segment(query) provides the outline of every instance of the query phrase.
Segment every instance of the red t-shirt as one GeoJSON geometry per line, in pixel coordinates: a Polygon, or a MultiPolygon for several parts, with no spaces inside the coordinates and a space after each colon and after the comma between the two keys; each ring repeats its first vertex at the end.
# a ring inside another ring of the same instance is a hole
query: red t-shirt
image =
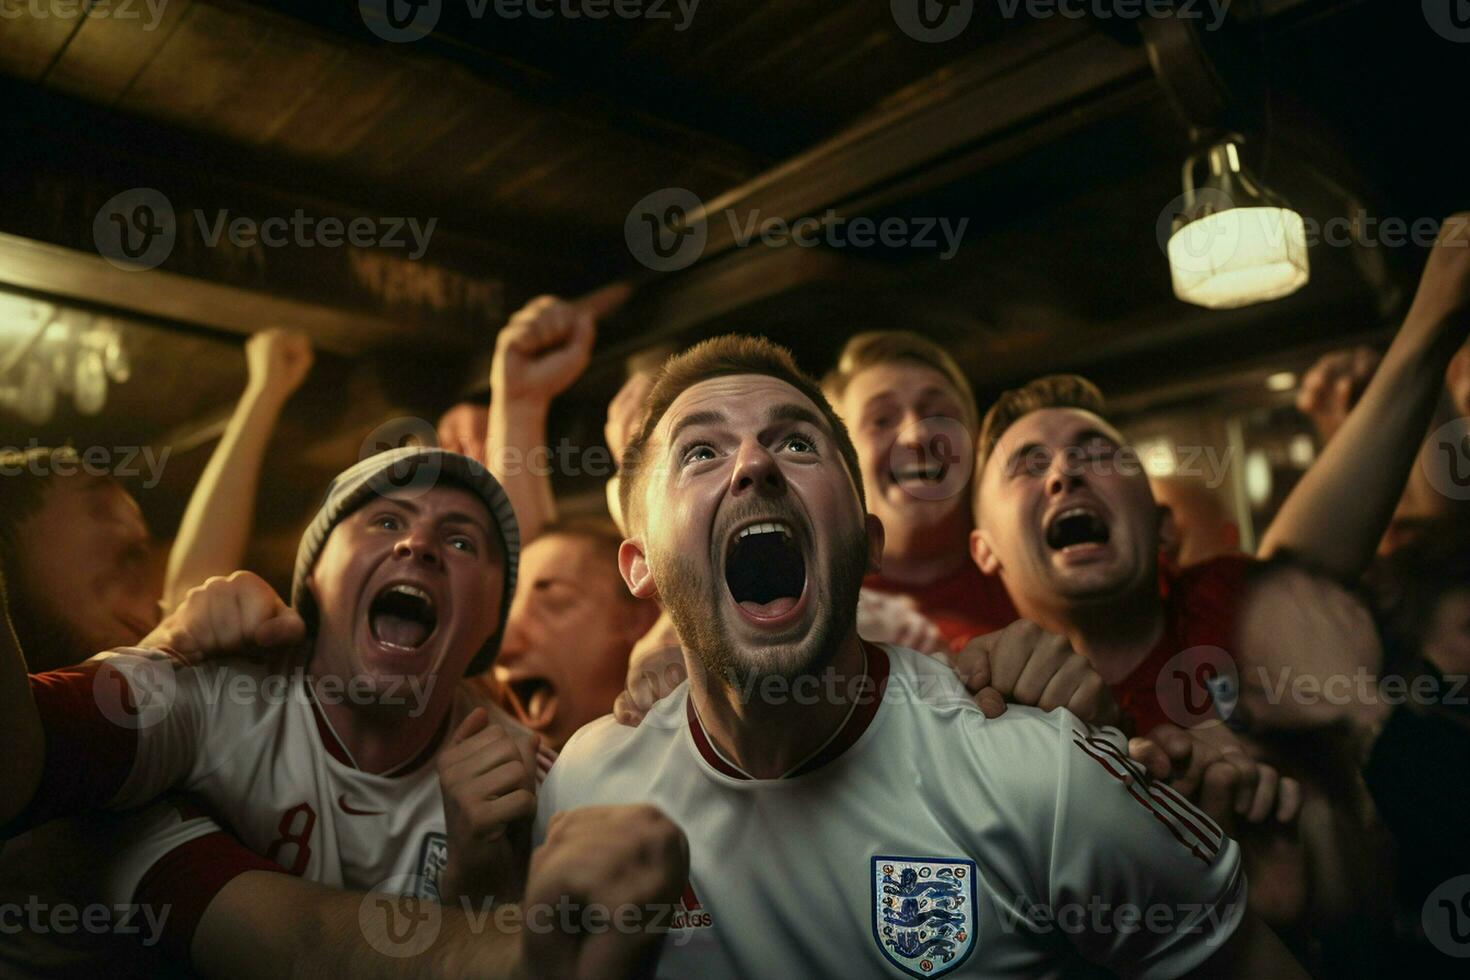
{"type": "Polygon", "coordinates": [[[1256,561],[1246,554],[1223,555],[1181,570],[1161,565],[1160,584],[1167,619],[1162,636],[1147,658],[1126,677],[1109,688],[1122,711],[1132,722],[1134,734],[1145,735],[1160,724],[1171,723],[1186,727],[1216,713],[1212,688],[1223,667],[1232,668],[1237,610],[1247,574],[1256,561]],[[1188,655],[1171,664],[1177,654],[1188,655]]]}
{"type": "Polygon", "coordinates": [[[985,574],[970,561],[965,561],[954,573],[922,586],[916,586],[891,582],[878,575],[870,575],[864,580],[863,587],[884,593],[908,595],[915,601],[919,612],[932,621],[951,648],[957,650],[971,638],[1003,628],[1018,619],[1019,615],[999,577],[985,574]]]}

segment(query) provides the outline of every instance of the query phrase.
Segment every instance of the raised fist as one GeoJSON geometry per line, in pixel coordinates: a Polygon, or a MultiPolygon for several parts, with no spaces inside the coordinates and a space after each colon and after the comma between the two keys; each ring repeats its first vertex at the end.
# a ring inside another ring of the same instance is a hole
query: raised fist
{"type": "Polygon", "coordinates": [[[184,663],[197,664],[213,658],[238,654],[255,655],[301,642],[307,633],[304,622],[262,578],[248,571],[237,571],[226,577],[215,576],[189,590],[178,607],[137,645],[161,651],[184,663]]]}
{"type": "Polygon", "coordinates": [[[1308,417],[1323,444],[1329,441],[1338,430],[1369,384],[1381,361],[1381,355],[1369,347],[1360,346],[1334,351],[1322,356],[1304,375],[1296,397],[1296,408],[1308,417]]]}
{"type": "Polygon", "coordinates": [[[630,292],[627,286],[616,283],[573,302],[550,296],[539,296],[514,314],[497,336],[491,374],[492,398],[544,406],[573,383],[589,363],[596,335],[596,323],[622,303],[630,292]]]}
{"type": "Polygon", "coordinates": [[[313,350],[309,339],[301,333],[277,328],[272,328],[254,334],[245,343],[250,386],[262,392],[272,394],[283,401],[301,385],[313,363],[313,350]]]}
{"type": "Polygon", "coordinates": [[[1431,252],[1409,314],[1409,318],[1422,318],[1451,330],[1462,341],[1470,330],[1470,211],[1449,216],[1444,223],[1437,241],[1431,252]]]}

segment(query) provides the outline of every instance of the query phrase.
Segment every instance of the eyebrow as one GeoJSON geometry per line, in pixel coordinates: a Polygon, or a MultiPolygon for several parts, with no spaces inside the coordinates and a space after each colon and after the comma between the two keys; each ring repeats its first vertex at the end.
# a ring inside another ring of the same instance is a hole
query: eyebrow
{"type": "Polygon", "coordinates": [[[1037,442],[1031,442],[1022,445],[1012,452],[1007,459],[1006,464],[1006,472],[1013,472],[1021,459],[1035,450],[1042,448],[1041,444],[1037,442]]]}
{"type": "Polygon", "coordinates": [[[769,423],[787,422],[802,422],[820,429],[828,429],[827,423],[820,416],[803,406],[793,403],[783,403],[772,407],[768,412],[767,418],[769,423]]]}
{"type": "Polygon", "coordinates": [[[439,521],[440,525],[450,523],[469,524],[489,536],[490,530],[484,521],[470,514],[459,512],[452,512],[443,516],[439,521]]]}
{"type": "MultiPolygon", "coordinates": [[[[1101,439],[1116,447],[1121,447],[1121,443],[1112,436],[1101,430],[1094,428],[1086,428],[1075,433],[1066,441],[1071,445],[1075,446],[1092,439],[1101,439]]],[[[1026,455],[1035,450],[1044,448],[1040,442],[1031,442],[1018,447],[1007,459],[1007,469],[1013,469],[1018,461],[1026,455]]]]}
{"type": "Polygon", "coordinates": [[[1120,445],[1119,441],[1109,434],[1101,430],[1093,428],[1089,428],[1076,433],[1073,438],[1069,441],[1075,445],[1091,439],[1101,439],[1110,443],[1116,446],[1120,445]]]}
{"type": "Polygon", "coordinates": [[[668,438],[670,444],[675,442],[679,433],[684,429],[693,426],[722,424],[728,421],[723,413],[716,410],[703,410],[683,416],[673,425],[668,438]]]}

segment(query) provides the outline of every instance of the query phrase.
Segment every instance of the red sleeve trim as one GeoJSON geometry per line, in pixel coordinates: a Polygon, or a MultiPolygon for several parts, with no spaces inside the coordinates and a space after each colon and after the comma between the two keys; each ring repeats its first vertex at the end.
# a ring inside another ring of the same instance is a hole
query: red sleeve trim
{"type": "Polygon", "coordinates": [[[93,660],[71,668],[30,675],[30,685],[45,734],[45,760],[40,782],[29,806],[4,830],[12,835],[56,818],[103,807],[117,794],[131,772],[137,749],[139,731],[110,721],[100,702],[103,697],[132,718],[138,713],[125,674],[103,661],[93,660]]]}
{"type": "Polygon", "coordinates": [[[161,857],[144,875],[134,894],[134,903],[140,907],[150,907],[160,916],[167,910],[161,936],[155,949],[170,962],[188,963],[194,934],[208,907],[225,885],[246,871],[259,870],[283,873],[278,865],[251,851],[228,833],[218,831],[185,842],[161,857]]]}

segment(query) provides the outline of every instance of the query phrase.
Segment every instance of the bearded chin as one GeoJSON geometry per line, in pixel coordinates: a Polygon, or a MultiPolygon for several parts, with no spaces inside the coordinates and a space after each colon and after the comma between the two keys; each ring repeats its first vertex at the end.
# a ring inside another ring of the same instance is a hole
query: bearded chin
{"type": "Polygon", "coordinates": [[[829,593],[812,595],[817,613],[806,636],[741,653],[722,625],[722,610],[731,601],[722,578],[710,579],[697,561],[684,552],[661,556],[650,553],[649,560],[663,605],[673,621],[684,649],[693,652],[709,675],[733,689],[751,693],[764,677],[796,678],[817,673],[830,663],[855,626],[858,597],[867,566],[868,543],[865,523],[860,521],[836,542],[829,593]]]}

